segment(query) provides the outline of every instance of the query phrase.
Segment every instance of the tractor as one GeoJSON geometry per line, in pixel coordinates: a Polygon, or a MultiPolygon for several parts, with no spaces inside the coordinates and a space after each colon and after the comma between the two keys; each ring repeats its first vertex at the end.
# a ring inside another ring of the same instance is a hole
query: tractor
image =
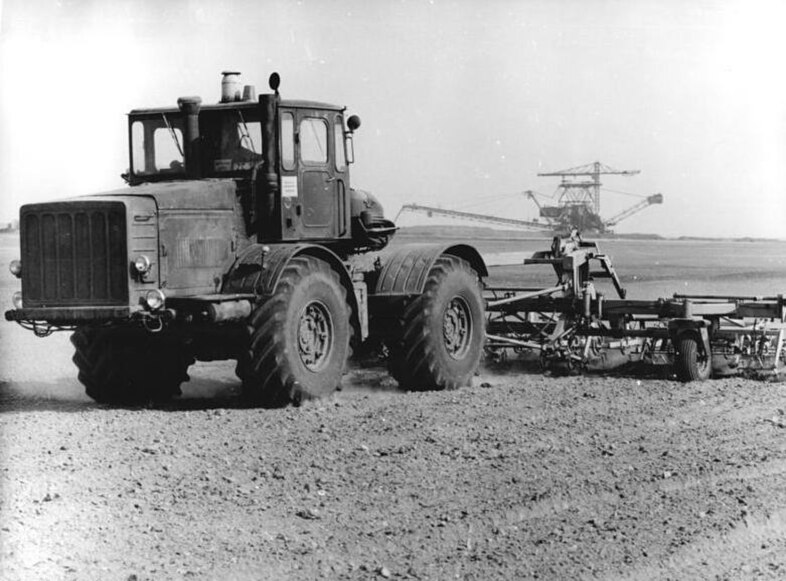
{"type": "Polygon", "coordinates": [[[179,395],[194,361],[233,360],[248,405],[276,407],[327,395],[339,387],[351,353],[373,343],[387,356],[389,372],[404,390],[452,389],[468,383],[478,367],[486,332],[482,280],[488,273],[479,252],[468,244],[413,244],[388,247],[396,229],[373,194],[350,186],[350,165],[355,162],[353,135],[361,125],[358,116],[345,117],[346,108],[324,103],[280,98],[280,75],[270,75],[270,92],[256,95],[253,86],[243,86],[238,72],[225,72],[219,103],[206,104],[198,97],[180,97],[176,106],[133,110],[128,114],[129,168],[123,177],[129,186],[114,191],[22,206],[19,219],[21,260],[13,260],[9,268],[22,282],[5,317],[44,337],[57,330],[73,331],[74,361],[87,394],[98,402],[130,406],[162,401],[179,395]]]}

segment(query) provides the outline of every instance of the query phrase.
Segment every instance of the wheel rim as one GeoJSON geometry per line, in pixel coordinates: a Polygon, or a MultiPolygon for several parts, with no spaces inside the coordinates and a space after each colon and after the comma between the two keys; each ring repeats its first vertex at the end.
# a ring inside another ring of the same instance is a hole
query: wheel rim
{"type": "Polygon", "coordinates": [[[319,371],[326,365],[329,360],[333,344],[333,325],[330,312],[322,302],[312,301],[306,305],[301,314],[298,327],[298,350],[300,358],[304,366],[311,371],[319,371]]]}
{"type": "Polygon", "coordinates": [[[444,342],[448,355],[454,359],[462,359],[468,351],[471,343],[472,321],[471,312],[467,303],[463,298],[457,296],[452,299],[445,311],[443,319],[443,334],[444,342]]]}

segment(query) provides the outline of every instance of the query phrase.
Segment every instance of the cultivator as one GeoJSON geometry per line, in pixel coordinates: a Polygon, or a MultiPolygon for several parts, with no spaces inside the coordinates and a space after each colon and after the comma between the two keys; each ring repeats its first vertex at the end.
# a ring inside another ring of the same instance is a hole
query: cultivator
{"type": "Polygon", "coordinates": [[[538,252],[524,261],[524,265],[550,265],[557,276],[556,284],[543,288],[505,287],[487,287],[485,296],[488,315],[486,353],[493,360],[507,359],[511,353],[538,358],[543,368],[556,371],[608,370],[632,362],[671,364],[677,377],[683,381],[702,380],[715,376],[738,374],[776,377],[783,372],[786,353],[786,306],[783,295],[771,297],[695,295],[675,294],[672,298],[652,300],[629,300],[608,256],[600,252],[597,243],[583,241],[575,231],[568,239],[555,238],[549,251],[538,252]],[[617,297],[607,298],[595,284],[602,279],[609,280],[617,297]]]}

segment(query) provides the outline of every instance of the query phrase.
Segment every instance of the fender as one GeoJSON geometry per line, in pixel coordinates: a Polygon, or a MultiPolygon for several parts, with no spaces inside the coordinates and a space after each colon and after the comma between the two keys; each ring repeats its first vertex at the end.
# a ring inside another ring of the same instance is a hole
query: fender
{"type": "Polygon", "coordinates": [[[464,244],[451,245],[431,244],[424,244],[409,244],[384,253],[379,257],[383,262],[383,266],[373,292],[374,296],[397,296],[421,294],[424,290],[428,274],[440,256],[444,254],[455,256],[467,261],[481,278],[489,275],[485,264],[479,253],[474,247],[464,244]]]}
{"type": "Polygon", "coordinates": [[[312,244],[253,244],[242,251],[225,276],[221,292],[225,294],[255,294],[260,300],[273,294],[285,268],[294,257],[306,255],[315,257],[330,265],[333,270],[338,274],[341,284],[345,289],[348,304],[351,310],[351,321],[356,337],[360,337],[360,328],[357,299],[349,272],[339,257],[327,248],[312,244]]]}

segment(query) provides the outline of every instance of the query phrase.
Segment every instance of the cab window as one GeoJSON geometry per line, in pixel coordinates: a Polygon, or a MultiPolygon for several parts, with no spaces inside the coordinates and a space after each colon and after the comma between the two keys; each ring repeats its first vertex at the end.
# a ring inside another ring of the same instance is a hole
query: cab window
{"type": "Polygon", "coordinates": [[[281,116],[281,130],[280,134],[281,144],[281,156],[283,169],[290,171],[295,169],[294,121],[293,113],[285,112],[281,116]]]}
{"type": "Polygon", "coordinates": [[[207,171],[216,174],[252,170],[262,159],[262,134],[260,122],[251,111],[230,110],[214,114],[205,114],[201,120],[200,132],[203,139],[203,155],[207,163],[207,171]]]}
{"type": "Polygon", "coordinates": [[[184,172],[183,133],[182,118],[163,114],[153,118],[135,120],[131,125],[132,172],[137,175],[174,174],[184,172]]]}
{"type": "Polygon", "coordinates": [[[336,170],[339,172],[345,171],[346,165],[345,145],[344,138],[344,132],[343,121],[341,117],[337,115],[334,125],[334,139],[335,161],[336,170]]]}
{"type": "Polygon", "coordinates": [[[301,159],[304,163],[323,164],[327,162],[328,156],[328,131],[327,124],[324,119],[318,118],[304,118],[300,123],[299,130],[300,152],[301,159]]]}

